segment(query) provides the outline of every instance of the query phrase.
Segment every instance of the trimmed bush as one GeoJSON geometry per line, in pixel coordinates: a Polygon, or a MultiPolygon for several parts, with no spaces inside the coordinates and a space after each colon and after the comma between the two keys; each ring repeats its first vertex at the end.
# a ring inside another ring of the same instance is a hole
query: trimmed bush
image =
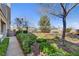
{"type": "Polygon", "coordinates": [[[5,38],[0,44],[0,56],[2,56],[6,55],[6,53],[9,43],[9,38],[5,38]]]}

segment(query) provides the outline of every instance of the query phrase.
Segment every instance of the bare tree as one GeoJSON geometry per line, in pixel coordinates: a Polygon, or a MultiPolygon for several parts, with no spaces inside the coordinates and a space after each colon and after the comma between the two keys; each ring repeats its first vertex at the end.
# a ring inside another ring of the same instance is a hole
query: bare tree
{"type": "Polygon", "coordinates": [[[16,18],[16,24],[19,31],[21,30],[22,24],[22,19],[20,18],[16,18]]]}
{"type": "Polygon", "coordinates": [[[64,45],[64,42],[66,30],[66,19],[68,15],[70,12],[71,11],[79,4],[77,3],[72,4],[66,3],[60,3],[56,4],[41,4],[43,8],[41,8],[41,11],[45,13],[53,15],[58,17],[62,19],[63,25],[62,39],[61,37],[62,40],[62,44],[64,45]]]}
{"type": "Polygon", "coordinates": [[[26,28],[27,32],[28,30],[28,23],[26,19],[22,18],[16,18],[16,24],[19,30],[24,29],[22,28],[26,28]]]}

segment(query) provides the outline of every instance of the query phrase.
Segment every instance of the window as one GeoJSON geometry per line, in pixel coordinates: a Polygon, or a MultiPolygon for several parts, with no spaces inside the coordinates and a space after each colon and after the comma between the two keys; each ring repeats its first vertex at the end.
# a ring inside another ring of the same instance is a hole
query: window
{"type": "Polygon", "coordinates": [[[3,34],[5,30],[5,24],[2,20],[1,22],[1,34],[3,34]]]}

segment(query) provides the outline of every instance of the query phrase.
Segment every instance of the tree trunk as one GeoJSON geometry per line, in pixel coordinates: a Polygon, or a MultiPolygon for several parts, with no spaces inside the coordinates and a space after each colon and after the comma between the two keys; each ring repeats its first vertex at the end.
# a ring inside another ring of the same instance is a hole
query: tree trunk
{"type": "Polygon", "coordinates": [[[64,43],[65,38],[66,28],[66,17],[63,17],[63,27],[62,38],[62,45],[66,45],[64,43]]]}
{"type": "Polygon", "coordinates": [[[26,30],[28,34],[28,25],[26,28],[27,30],[26,30]]]}

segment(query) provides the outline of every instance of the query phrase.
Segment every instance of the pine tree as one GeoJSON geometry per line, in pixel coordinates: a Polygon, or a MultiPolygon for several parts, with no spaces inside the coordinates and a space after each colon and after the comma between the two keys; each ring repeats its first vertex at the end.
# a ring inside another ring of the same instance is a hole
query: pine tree
{"type": "Polygon", "coordinates": [[[48,17],[47,16],[43,16],[40,18],[40,22],[39,23],[41,32],[47,33],[50,32],[50,21],[48,17]]]}

